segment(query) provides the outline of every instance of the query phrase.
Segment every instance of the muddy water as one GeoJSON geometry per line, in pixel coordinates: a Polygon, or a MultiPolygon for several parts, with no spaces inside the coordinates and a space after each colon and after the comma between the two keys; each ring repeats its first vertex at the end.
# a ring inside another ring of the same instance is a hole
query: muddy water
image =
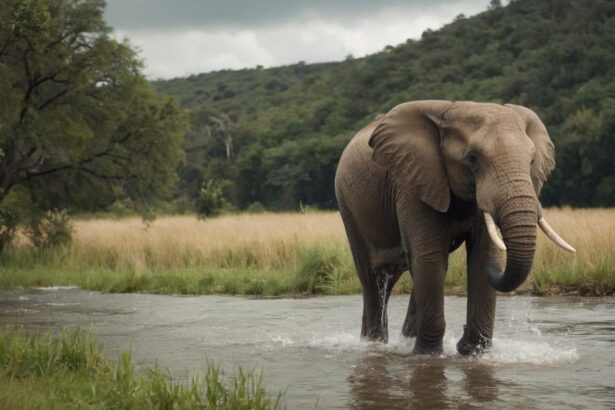
{"type": "Polygon", "coordinates": [[[455,355],[455,343],[461,335],[465,312],[465,297],[446,298],[446,319],[445,354],[438,358],[410,356],[412,346],[398,337],[407,306],[407,296],[392,297],[389,312],[391,342],[387,345],[363,343],[359,340],[361,305],[360,296],[267,300],[211,296],[189,297],[103,294],[75,289],[48,289],[42,290],[0,292],[0,324],[19,324],[25,327],[51,330],[78,325],[96,332],[107,353],[115,358],[119,351],[131,348],[136,361],[144,365],[158,364],[170,368],[178,378],[204,369],[207,360],[219,363],[230,372],[238,367],[263,369],[266,387],[272,391],[286,390],[286,404],[289,409],[312,408],[316,403],[321,408],[615,408],[615,299],[500,297],[498,301],[495,338],[492,350],[479,359],[462,358],[455,355]]]}

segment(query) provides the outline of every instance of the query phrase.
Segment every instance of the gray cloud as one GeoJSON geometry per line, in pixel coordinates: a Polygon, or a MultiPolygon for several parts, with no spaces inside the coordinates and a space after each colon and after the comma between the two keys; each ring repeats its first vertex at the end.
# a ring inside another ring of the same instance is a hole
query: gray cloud
{"type": "Polygon", "coordinates": [[[126,37],[141,50],[141,56],[146,60],[146,75],[155,78],[166,78],[228,68],[236,69],[261,65],[266,67],[294,63],[298,61],[315,62],[340,60],[349,54],[358,57],[381,50],[387,45],[399,44],[409,38],[418,38],[426,28],[437,29],[461,13],[471,15],[486,9],[488,0],[420,0],[416,1],[388,0],[379,2],[363,0],[328,1],[324,0],[264,0],[258,1],[186,0],[179,2],[160,0],[108,0],[106,18],[118,37],[126,37]]]}
{"type": "Polygon", "coordinates": [[[463,4],[472,10],[485,8],[489,0],[388,0],[384,1],[356,0],[333,1],[329,0],[185,0],[178,1],[161,0],[107,0],[107,18],[116,29],[148,29],[197,28],[207,30],[213,30],[222,28],[237,29],[289,22],[303,21],[307,19],[332,20],[342,23],[346,23],[378,13],[384,9],[395,9],[406,14],[423,14],[427,11],[450,8],[463,4]]]}

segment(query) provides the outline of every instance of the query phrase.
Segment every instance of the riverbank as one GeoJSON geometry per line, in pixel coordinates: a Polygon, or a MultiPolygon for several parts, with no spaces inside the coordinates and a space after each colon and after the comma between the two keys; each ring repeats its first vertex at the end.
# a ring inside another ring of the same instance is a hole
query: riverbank
{"type": "Polygon", "coordinates": [[[17,328],[0,329],[0,402],[3,408],[19,409],[42,408],[170,408],[195,409],[199,408],[224,409],[276,409],[281,407],[283,395],[271,396],[261,386],[261,376],[241,370],[229,380],[223,377],[218,367],[209,364],[203,376],[194,376],[190,381],[180,382],[174,381],[167,372],[158,368],[137,368],[128,353],[123,353],[117,362],[105,358],[95,339],[76,330],[62,332],[56,336],[45,333],[28,333],[17,328]]]}
{"type": "MultiPolygon", "coordinates": [[[[167,294],[216,294],[270,296],[306,296],[318,294],[335,295],[359,293],[361,288],[356,275],[341,220],[336,212],[227,215],[202,221],[190,216],[169,216],[147,223],[138,218],[114,219],[89,219],[76,221],[72,245],[38,251],[23,242],[0,257],[0,288],[48,286],[78,286],[82,288],[107,292],[137,292],[167,294]]],[[[613,294],[615,287],[615,209],[572,210],[568,209],[547,209],[546,216],[559,233],[577,248],[577,255],[563,252],[539,232],[533,272],[530,278],[519,292],[540,295],[568,294],[593,295],[613,294]]],[[[465,253],[462,247],[450,256],[445,288],[449,294],[465,293],[465,253]]],[[[408,293],[412,287],[409,275],[405,274],[394,289],[395,293],[408,293]]]]}

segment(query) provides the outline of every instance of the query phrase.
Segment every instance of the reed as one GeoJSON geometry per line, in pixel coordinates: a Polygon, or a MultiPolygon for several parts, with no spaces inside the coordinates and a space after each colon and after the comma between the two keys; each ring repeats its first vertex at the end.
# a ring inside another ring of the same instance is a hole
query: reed
{"type": "MultiPolygon", "coordinates": [[[[75,285],[91,289],[120,292],[256,294],[261,295],[301,294],[347,294],[361,291],[339,213],[333,212],[311,213],[278,213],[227,215],[205,220],[189,216],[166,216],[146,224],[140,218],[76,220],[73,245],[40,251],[23,244],[3,255],[0,270],[0,287],[60,285],[75,285]]],[[[570,209],[548,209],[544,212],[553,227],[577,249],[576,256],[566,253],[539,233],[533,273],[526,287],[538,294],[575,291],[601,294],[615,289],[615,209],[574,210],[570,209]]],[[[463,247],[451,255],[446,283],[448,291],[463,292],[465,288],[465,254],[463,247]]],[[[412,286],[407,274],[396,288],[396,292],[408,292],[412,286]]]]}

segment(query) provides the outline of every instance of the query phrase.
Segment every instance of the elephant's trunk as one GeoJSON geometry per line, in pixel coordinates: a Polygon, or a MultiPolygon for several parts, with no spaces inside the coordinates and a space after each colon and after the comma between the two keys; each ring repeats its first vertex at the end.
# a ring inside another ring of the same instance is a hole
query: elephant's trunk
{"type": "Polygon", "coordinates": [[[489,281],[492,287],[501,292],[510,292],[518,288],[526,279],[530,273],[536,246],[537,201],[532,192],[507,199],[499,209],[498,220],[507,251],[505,272],[500,272],[499,266],[490,266],[488,276],[489,281]]]}

